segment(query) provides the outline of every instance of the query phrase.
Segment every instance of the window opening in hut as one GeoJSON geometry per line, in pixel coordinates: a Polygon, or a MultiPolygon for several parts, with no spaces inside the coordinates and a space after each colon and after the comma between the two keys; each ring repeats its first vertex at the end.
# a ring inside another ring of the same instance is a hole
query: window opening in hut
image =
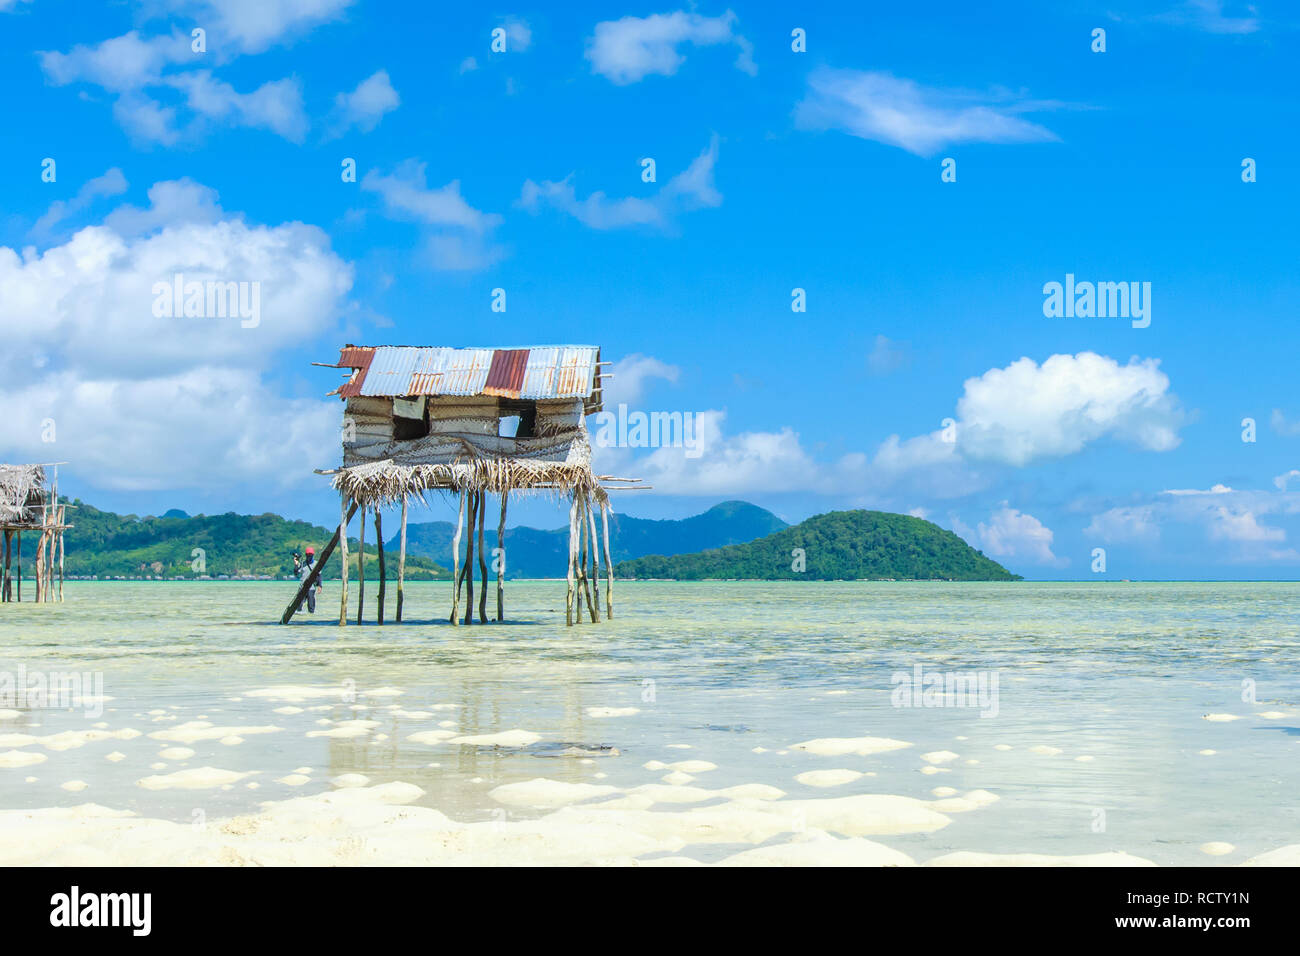
{"type": "Polygon", "coordinates": [[[530,403],[520,410],[518,426],[514,437],[521,438],[529,438],[536,437],[536,426],[537,410],[536,405],[530,403]]]}
{"type": "Polygon", "coordinates": [[[430,433],[425,396],[419,396],[415,398],[394,398],[393,403],[393,439],[404,441],[425,437],[430,433]]]}

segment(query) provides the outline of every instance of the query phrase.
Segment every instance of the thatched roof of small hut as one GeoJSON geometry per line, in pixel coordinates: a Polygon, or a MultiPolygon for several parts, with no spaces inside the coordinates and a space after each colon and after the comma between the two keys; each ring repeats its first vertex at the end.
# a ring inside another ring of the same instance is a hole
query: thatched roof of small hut
{"type": "Polygon", "coordinates": [[[49,503],[44,466],[35,464],[0,464],[0,525],[39,527],[42,523],[42,507],[49,503]]]}

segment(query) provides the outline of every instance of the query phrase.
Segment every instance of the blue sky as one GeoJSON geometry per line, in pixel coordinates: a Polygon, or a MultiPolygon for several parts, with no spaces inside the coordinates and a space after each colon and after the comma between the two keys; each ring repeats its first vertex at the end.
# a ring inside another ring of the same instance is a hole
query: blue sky
{"type": "MultiPolygon", "coordinates": [[[[0,0],[0,81],[8,91],[0,216],[0,322],[8,412],[0,423],[0,460],[63,460],[62,487],[100,506],[143,513],[271,510],[328,523],[337,501],[313,470],[338,463],[336,372],[312,367],[346,342],[455,345],[597,343],[615,366],[609,402],[699,416],[701,450],[601,448],[598,465],[655,485],[615,502],[626,514],[679,518],[731,497],[754,501],[793,521],[834,508],[867,507],[925,515],[1029,578],[1296,578],[1300,560],[1300,397],[1296,390],[1297,124],[1294,11],[1283,3],[923,4],[864,12],[860,4],[600,5],[499,9],[337,0],[76,4],[45,0],[0,0]],[[176,272],[261,283],[260,322],[154,317],[150,286],[176,272]],[[1122,317],[1046,317],[1043,288],[1070,275],[1090,281],[1151,283],[1149,327],[1122,317]],[[507,311],[490,311],[494,288],[506,289],[507,311]],[[807,311],[791,311],[793,289],[805,289],[807,311]],[[945,159],[955,160],[956,182],[941,181],[945,159]],[[343,182],[343,160],[355,160],[356,182],[343,182]]],[[[551,503],[515,508],[516,521],[552,527],[564,520],[551,503]]]]}

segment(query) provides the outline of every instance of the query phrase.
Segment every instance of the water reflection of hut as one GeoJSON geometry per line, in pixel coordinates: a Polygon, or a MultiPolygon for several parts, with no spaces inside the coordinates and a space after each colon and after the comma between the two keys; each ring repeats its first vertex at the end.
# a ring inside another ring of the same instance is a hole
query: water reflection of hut
{"type": "MultiPolygon", "coordinates": [[[[609,489],[602,483],[632,481],[593,473],[585,417],[602,409],[602,364],[597,346],[570,346],[506,349],[347,345],[334,367],[348,370],[347,381],[334,392],[344,400],[343,467],[326,472],[341,495],[340,527],[317,561],[319,570],[338,546],[342,557],[340,624],[346,623],[348,608],[347,528],[355,512],[361,511],[357,622],[361,621],[364,599],[365,510],[374,511],[380,579],[378,621],[382,624],[385,581],[381,508],[401,505],[396,618],[402,617],[408,499],[424,500],[426,491],[454,492],[460,499],[452,552],[453,593],[450,621],[459,624],[461,593],[465,594],[464,624],[473,623],[475,536],[481,584],[478,603],[478,623],[486,623],[487,577],[484,530],[489,494],[499,498],[497,550],[492,559],[496,576],[496,621],[504,616],[504,538],[507,503],[511,493],[542,493],[569,500],[566,623],[581,621],[583,604],[592,623],[601,620],[599,571],[602,554],[606,578],[604,615],[612,618],[612,571],[608,533],[609,489]],[[469,531],[463,557],[460,547],[467,514],[469,531]],[[598,546],[597,511],[603,536],[598,546]]],[[[282,616],[287,623],[318,572],[313,572],[282,616]]]]}
{"type": "Polygon", "coordinates": [[[58,503],[56,468],[53,474],[53,483],[47,482],[46,465],[35,464],[13,465],[0,463],[0,529],[3,533],[3,571],[0,575],[0,602],[22,601],[22,543],[24,534],[37,540],[34,567],[34,600],[38,602],[63,601],[64,533],[68,526],[65,522],[66,505],[58,503]]]}

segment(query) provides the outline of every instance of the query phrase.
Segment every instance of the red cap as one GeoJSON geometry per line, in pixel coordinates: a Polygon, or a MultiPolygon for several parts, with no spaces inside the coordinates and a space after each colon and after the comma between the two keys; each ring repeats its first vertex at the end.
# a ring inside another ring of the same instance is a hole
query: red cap
{"type": "Polygon", "coordinates": [[[313,546],[307,546],[304,552],[308,555],[314,555],[315,552],[313,546]]]}

